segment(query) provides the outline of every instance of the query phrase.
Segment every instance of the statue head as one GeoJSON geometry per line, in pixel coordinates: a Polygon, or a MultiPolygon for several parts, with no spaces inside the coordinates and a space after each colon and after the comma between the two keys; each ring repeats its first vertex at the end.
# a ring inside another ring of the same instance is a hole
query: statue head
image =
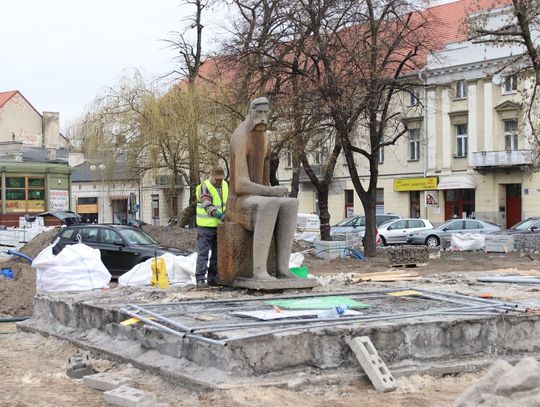
{"type": "Polygon", "coordinates": [[[250,122],[250,126],[251,130],[263,131],[266,130],[270,108],[269,102],[266,97],[262,97],[255,99],[251,102],[250,107],[248,118],[250,122]]]}

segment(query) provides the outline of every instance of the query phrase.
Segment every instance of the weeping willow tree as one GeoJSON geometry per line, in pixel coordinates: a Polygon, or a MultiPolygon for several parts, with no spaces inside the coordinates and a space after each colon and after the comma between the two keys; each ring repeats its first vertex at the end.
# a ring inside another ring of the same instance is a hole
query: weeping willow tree
{"type": "Polygon", "coordinates": [[[112,170],[118,160],[124,161],[127,169],[137,173],[141,177],[146,174],[154,175],[165,175],[168,181],[166,191],[169,210],[178,212],[177,200],[179,191],[178,186],[184,184],[189,186],[191,197],[200,177],[200,173],[217,162],[226,158],[228,147],[228,138],[221,135],[220,122],[221,108],[212,102],[205,87],[201,86],[189,86],[189,89],[181,84],[166,91],[160,89],[145,82],[139,73],[136,71],[126,75],[115,87],[107,88],[90,106],[77,127],[78,137],[82,139],[83,150],[87,158],[105,163],[107,168],[112,170]],[[196,131],[196,143],[193,142],[193,131],[196,131]],[[194,147],[197,151],[194,155],[194,147]]]}

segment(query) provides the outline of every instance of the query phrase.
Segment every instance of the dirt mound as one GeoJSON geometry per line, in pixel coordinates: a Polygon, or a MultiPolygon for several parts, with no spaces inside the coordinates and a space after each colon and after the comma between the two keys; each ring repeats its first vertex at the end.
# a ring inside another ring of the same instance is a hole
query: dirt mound
{"type": "Polygon", "coordinates": [[[162,226],[144,225],[142,229],[164,246],[191,251],[196,251],[197,229],[188,229],[175,226],[162,226]]]}
{"type": "Polygon", "coordinates": [[[0,277],[0,317],[12,316],[15,317],[30,316],[32,313],[32,305],[36,290],[36,274],[34,269],[27,263],[20,263],[11,260],[0,263],[1,268],[11,268],[14,274],[14,280],[3,277],[0,277]]]}
{"type": "MultiPolygon", "coordinates": [[[[32,240],[20,248],[19,252],[25,254],[33,259],[46,247],[49,245],[58,231],[58,228],[53,228],[53,229],[43,232],[34,237],[32,240]]],[[[19,258],[18,262],[25,262],[25,260],[19,258]]]]}
{"type": "Polygon", "coordinates": [[[540,363],[531,357],[526,357],[513,367],[504,360],[499,360],[492,365],[484,377],[479,380],[464,392],[456,401],[454,407],[499,406],[511,407],[532,406],[536,406],[540,405],[540,363]]]}

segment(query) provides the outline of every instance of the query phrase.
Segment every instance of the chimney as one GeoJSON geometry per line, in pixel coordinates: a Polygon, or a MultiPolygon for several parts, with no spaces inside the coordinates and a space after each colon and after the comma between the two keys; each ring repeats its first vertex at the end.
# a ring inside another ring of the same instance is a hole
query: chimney
{"type": "Polygon", "coordinates": [[[59,112],[43,112],[42,127],[42,147],[46,149],[56,149],[60,148],[59,116],[59,112]]]}

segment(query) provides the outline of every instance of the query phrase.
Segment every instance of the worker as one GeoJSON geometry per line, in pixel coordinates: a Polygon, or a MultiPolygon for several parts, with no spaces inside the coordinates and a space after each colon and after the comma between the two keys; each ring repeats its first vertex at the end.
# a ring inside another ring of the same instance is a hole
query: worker
{"type": "Polygon", "coordinates": [[[209,178],[196,187],[196,198],[197,202],[196,217],[196,223],[198,232],[197,241],[197,249],[198,253],[196,269],[196,280],[197,288],[204,288],[217,285],[217,228],[220,222],[224,220],[226,205],[228,194],[228,183],[224,180],[225,176],[224,171],[221,167],[217,166],[211,169],[209,178]],[[211,250],[210,261],[208,264],[209,254],[211,250]]]}

